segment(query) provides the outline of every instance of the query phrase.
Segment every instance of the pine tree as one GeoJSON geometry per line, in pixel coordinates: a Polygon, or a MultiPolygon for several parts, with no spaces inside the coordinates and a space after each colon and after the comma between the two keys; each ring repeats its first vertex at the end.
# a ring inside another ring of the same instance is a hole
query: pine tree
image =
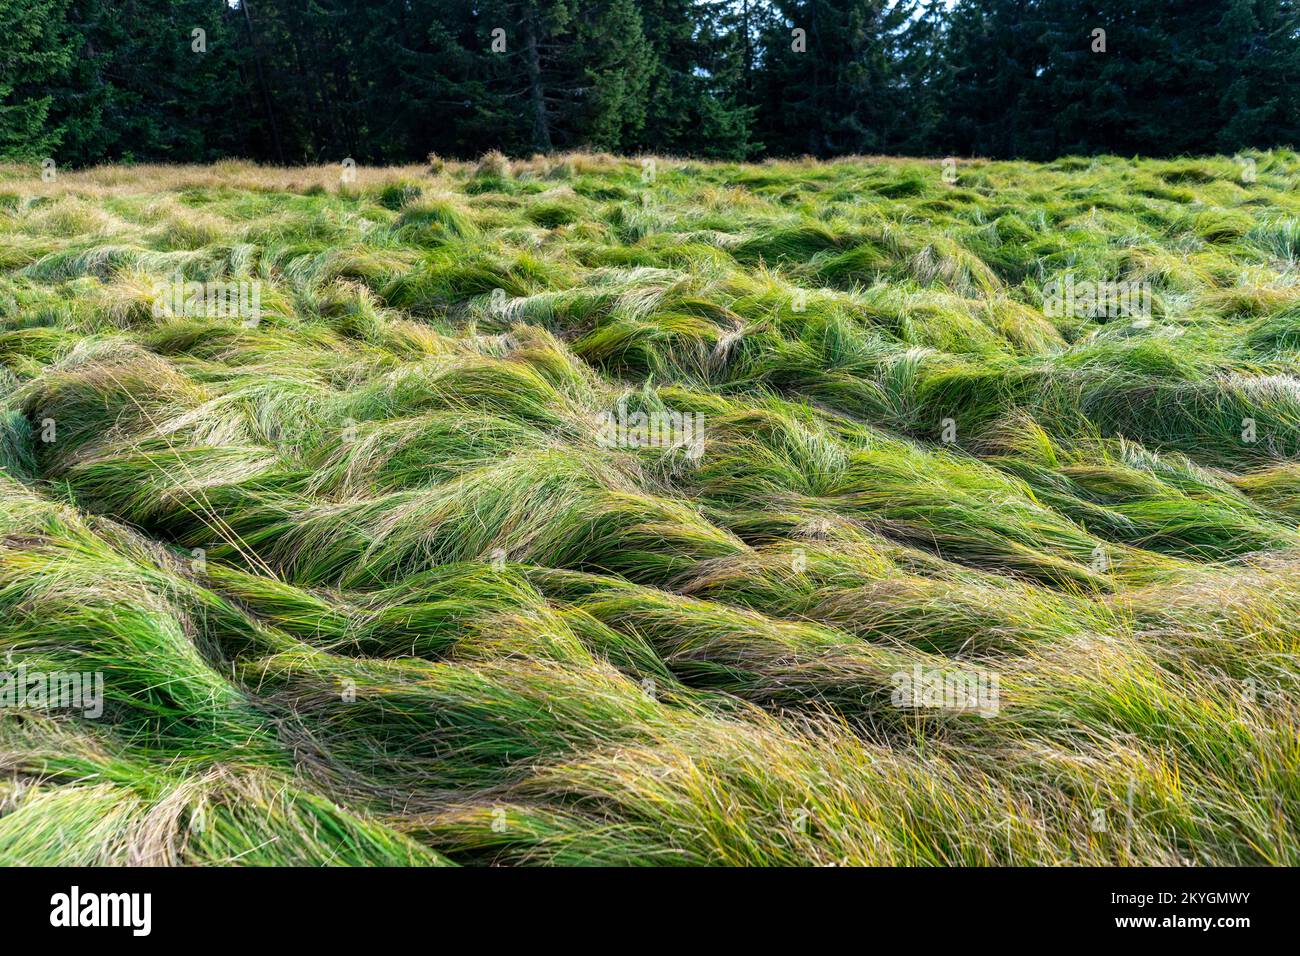
{"type": "Polygon", "coordinates": [[[941,0],[924,0],[918,6],[914,19],[900,35],[897,54],[900,90],[908,106],[905,125],[891,145],[890,149],[909,155],[932,155],[943,151],[939,139],[944,112],[942,97],[946,74],[942,53],[946,24],[946,4],[941,0]]]}
{"type": "Polygon", "coordinates": [[[68,0],[7,0],[0,8],[0,159],[39,159],[54,155],[62,141],[65,129],[49,122],[54,90],[70,68],[75,42],[66,19],[68,0]]]}
{"type": "Polygon", "coordinates": [[[517,153],[529,144],[519,129],[518,110],[489,85],[489,58],[480,41],[478,4],[470,0],[390,0],[368,4],[357,35],[358,112],[364,119],[364,141],[359,148],[358,162],[404,162],[434,152],[442,155],[473,156],[493,147],[517,153]]]}
{"type": "Polygon", "coordinates": [[[939,92],[945,111],[942,142],[952,154],[995,157],[1032,156],[1041,153],[1044,142],[1054,134],[1046,124],[1050,116],[1043,73],[1047,58],[1040,4],[1034,0],[959,0],[951,11],[942,52],[945,62],[944,80],[939,92]]]}
{"type": "Polygon", "coordinates": [[[1040,150],[1022,153],[1032,159],[1061,153],[1176,153],[1201,151],[1210,142],[1217,120],[1213,93],[1212,62],[1203,55],[1208,43],[1218,43],[1211,26],[1217,15],[1205,5],[1185,0],[1138,0],[1122,5],[1103,2],[1080,3],[1069,0],[1042,0],[1038,5],[1045,50],[1041,81],[1049,105],[1040,122],[1053,133],[1040,150]]]}
{"type": "Polygon", "coordinates": [[[650,76],[653,68],[653,51],[643,32],[641,17],[632,0],[584,0],[578,6],[569,54],[572,60],[572,70],[580,84],[573,93],[580,103],[575,111],[574,136],[584,144],[598,149],[618,151],[632,145],[645,124],[650,76]]]}
{"type": "Polygon", "coordinates": [[[1300,143],[1300,98],[1296,89],[1296,79],[1300,74],[1300,9],[1294,0],[1232,0],[1220,18],[1216,89],[1223,91],[1218,104],[1221,123],[1212,148],[1225,152],[1233,152],[1252,145],[1268,142],[1300,143]]]}
{"type": "Polygon", "coordinates": [[[48,121],[63,133],[61,153],[76,165],[121,159],[201,162],[237,151],[249,140],[247,113],[240,100],[239,73],[241,56],[228,7],[203,0],[175,0],[169,3],[139,0],[76,0],[67,6],[66,28],[76,44],[70,67],[55,86],[48,121]]]}
{"type": "Polygon", "coordinates": [[[776,153],[808,153],[821,156],[858,152],[886,152],[908,134],[916,104],[909,101],[908,91],[914,84],[903,75],[905,36],[915,27],[916,0],[782,0],[774,5],[779,16],[765,24],[758,95],[760,136],[776,153]]]}
{"type": "Polygon", "coordinates": [[[489,88],[508,102],[516,103],[527,124],[527,142],[538,152],[589,145],[614,151],[633,141],[644,123],[652,54],[633,0],[485,0],[480,9],[480,41],[491,63],[489,88]]]}
{"type": "Polygon", "coordinates": [[[633,140],[637,150],[675,154],[683,153],[737,159],[745,158],[753,148],[751,134],[755,109],[745,104],[745,12],[754,0],[734,4],[729,0],[644,0],[639,5],[644,32],[651,47],[651,58],[646,122],[640,135],[633,140]]]}
{"type": "Polygon", "coordinates": [[[1079,3],[1075,0],[1039,0],[1038,7],[1045,54],[1040,79],[1046,97],[1042,126],[1053,133],[1036,151],[1024,153],[1034,158],[1068,152],[1164,155],[1236,150],[1254,144],[1296,142],[1298,131],[1295,80],[1300,54],[1300,28],[1293,0],[1233,0],[1218,6],[1187,0],[1138,0],[1122,5],[1104,2],[1079,3]]]}

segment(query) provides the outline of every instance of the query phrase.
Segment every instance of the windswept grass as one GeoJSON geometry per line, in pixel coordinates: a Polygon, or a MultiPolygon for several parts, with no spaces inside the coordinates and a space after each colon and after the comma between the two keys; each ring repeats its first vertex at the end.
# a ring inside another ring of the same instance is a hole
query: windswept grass
{"type": "Polygon", "coordinates": [[[1232,159],[962,163],[954,185],[933,162],[860,159],[743,166],[657,159],[653,178],[637,160],[586,154],[359,172],[345,185],[332,168],[112,167],[41,180],[38,169],[0,166],[0,678],[0,863],[298,865],[1300,864],[1300,157],[1282,151],[1256,156],[1257,181],[1243,183],[1232,159]],[[97,675],[101,699],[69,701],[12,682],[97,675]],[[1061,306],[1065,290],[1132,294],[1119,307],[1061,306]]]}

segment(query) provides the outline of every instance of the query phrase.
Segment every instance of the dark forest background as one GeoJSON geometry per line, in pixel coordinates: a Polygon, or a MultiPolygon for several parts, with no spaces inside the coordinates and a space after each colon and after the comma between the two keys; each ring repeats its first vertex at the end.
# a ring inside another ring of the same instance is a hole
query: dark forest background
{"type": "Polygon", "coordinates": [[[574,148],[726,158],[863,153],[1041,158],[1090,153],[1162,155],[1232,151],[1300,143],[1300,0],[954,0],[417,0],[0,0],[0,158],[55,158],[60,166],[116,161],[204,162],[232,155],[279,163],[337,161],[345,156],[369,164],[421,161],[429,153],[468,158],[495,147],[511,154],[574,148]]]}

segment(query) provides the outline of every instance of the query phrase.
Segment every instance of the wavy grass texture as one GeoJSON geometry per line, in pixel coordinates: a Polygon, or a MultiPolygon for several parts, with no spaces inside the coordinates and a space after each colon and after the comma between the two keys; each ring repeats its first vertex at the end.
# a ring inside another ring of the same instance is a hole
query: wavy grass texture
{"type": "Polygon", "coordinates": [[[1300,156],[1258,152],[1250,183],[1232,158],[960,164],[955,184],[938,163],[869,158],[747,166],[583,154],[387,170],[274,169],[252,166],[99,168],[43,182],[37,169],[0,166],[0,672],[102,677],[99,710],[14,698],[0,713],[0,862],[8,864],[415,865],[1300,864],[1300,198],[1300,156]],[[1143,295],[1141,310],[1058,308],[1059,290],[1124,286],[1143,295]],[[175,297],[187,284],[257,292],[255,314],[175,297]]]}

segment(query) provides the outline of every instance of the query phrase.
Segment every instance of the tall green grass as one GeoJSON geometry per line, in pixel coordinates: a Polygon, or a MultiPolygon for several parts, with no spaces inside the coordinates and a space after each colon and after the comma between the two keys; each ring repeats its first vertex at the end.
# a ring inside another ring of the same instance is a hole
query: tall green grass
{"type": "Polygon", "coordinates": [[[0,708],[0,864],[398,865],[1300,864],[1300,285],[1296,284],[1300,156],[1261,154],[1248,184],[1231,158],[961,164],[955,185],[927,161],[766,162],[762,167],[659,160],[653,178],[634,160],[581,154],[365,173],[359,185],[336,184],[329,170],[113,168],[41,180],[38,169],[1,166],[0,329],[0,674],[101,674],[102,713],[45,704],[0,708]],[[258,284],[257,317],[158,307],[173,282],[258,284]],[[1056,308],[1061,285],[1133,283],[1151,305],[1138,315],[1056,308]],[[979,681],[993,705],[899,697],[913,676],[979,681]]]}

